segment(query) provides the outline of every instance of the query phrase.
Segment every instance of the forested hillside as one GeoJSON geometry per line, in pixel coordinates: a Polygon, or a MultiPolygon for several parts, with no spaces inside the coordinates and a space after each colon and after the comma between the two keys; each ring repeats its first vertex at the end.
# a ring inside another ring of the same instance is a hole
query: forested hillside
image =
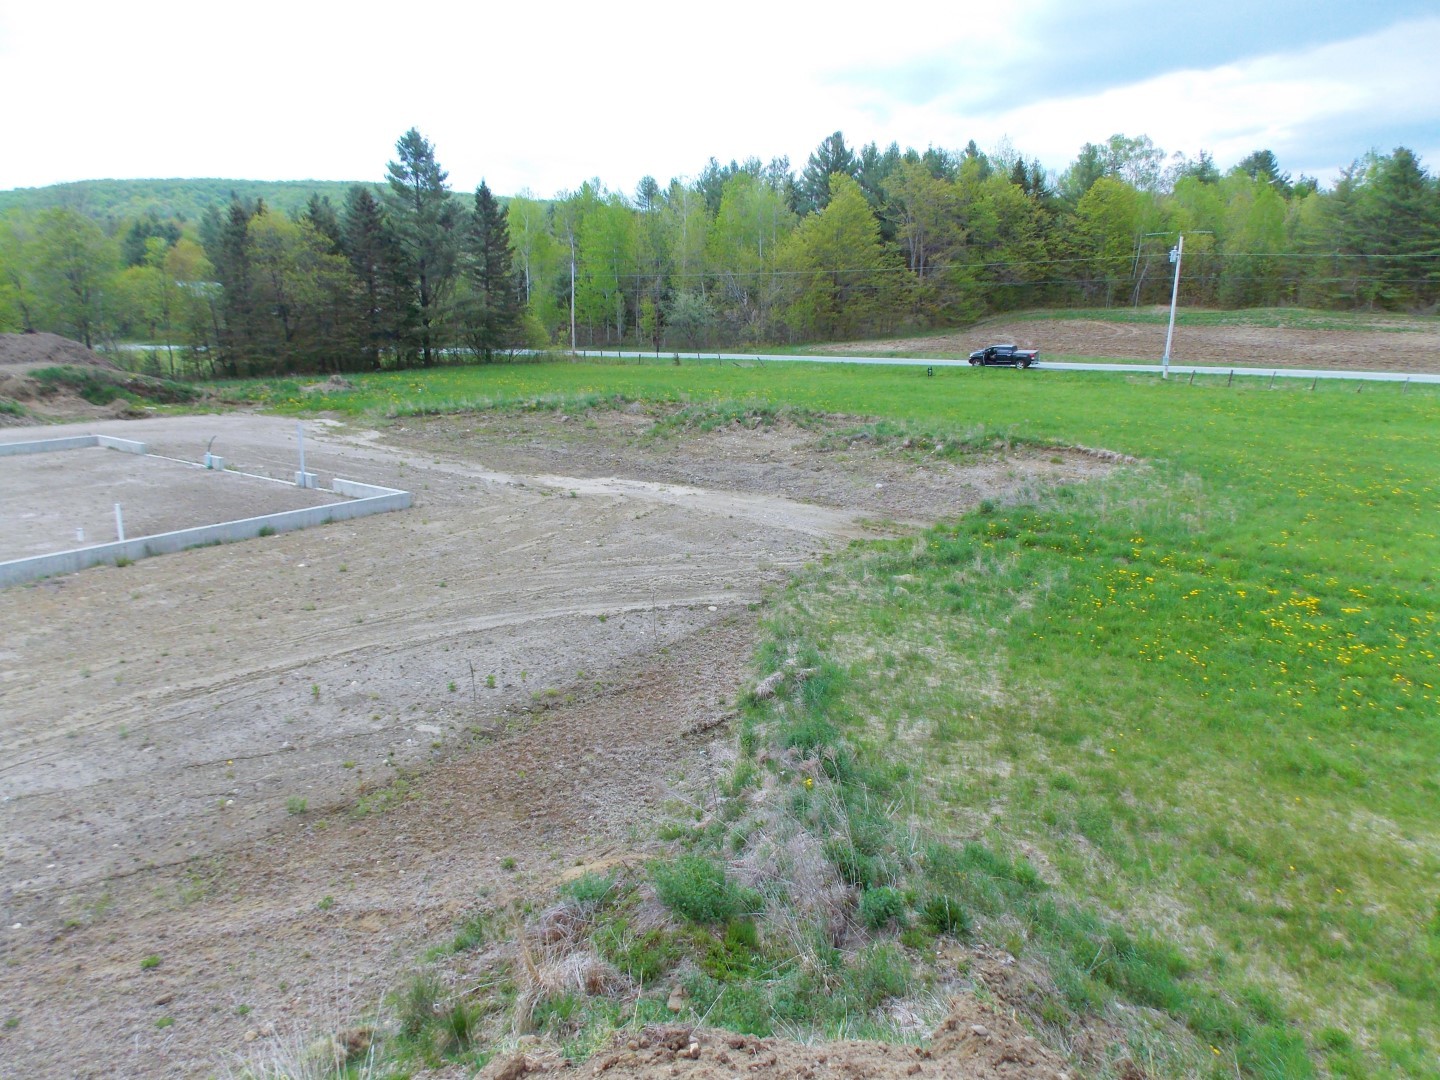
{"type": "Polygon", "coordinates": [[[265,181],[202,178],[198,179],[89,180],[50,186],[0,191],[0,216],[13,211],[35,212],[64,207],[85,214],[112,231],[134,220],[150,217],[181,222],[197,222],[210,207],[225,207],[233,197],[250,200],[264,200],[269,207],[290,214],[300,212],[313,194],[342,199],[352,182],[311,180],[265,181]]]}
{"type": "Polygon", "coordinates": [[[1292,179],[1269,151],[1258,151],[1223,171],[1210,157],[1168,156],[1145,136],[1085,144],[1068,168],[1056,175],[1013,151],[850,148],[839,131],[823,140],[797,174],[786,160],[709,163],[694,181],[643,179],[632,194],[608,189],[596,178],[546,200],[521,192],[503,205],[483,184],[474,194],[453,192],[433,146],[413,129],[400,139],[384,185],[290,185],[263,195],[236,188],[198,214],[158,205],[120,211],[124,181],[79,185],[95,196],[0,213],[0,329],[49,329],[95,344],[134,339],[189,347],[167,363],[210,375],[428,365],[453,356],[490,358],[497,349],[558,345],[673,348],[824,340],[958,325],[996,312],[1050,306],[1126,307],[1169,300],[1171,249],[1184,234],[1183,305],[1212,307],[1297,306],[1426,312],[1440,299],[1440,183],[1407,148],[1359,157],[1328,190],[1308,178],[1292,179]],[[304,205],[284,199],[304,190],[304,205]]]}

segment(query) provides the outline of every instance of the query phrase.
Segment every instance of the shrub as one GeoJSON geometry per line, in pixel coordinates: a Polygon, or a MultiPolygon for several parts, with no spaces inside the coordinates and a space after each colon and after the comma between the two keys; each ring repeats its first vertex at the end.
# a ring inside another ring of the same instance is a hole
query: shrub
{"type": "Polygon", "coordinates": [[[680,951],[675,942],[664,932],[657,929],[638,935],[631,933],[628,923],[624,918],[618,918],[604,926],[595,934],[594,943],[601,955],[621,971],[642,984],[652,983],[679,959],[680,951]]]}
{"type": "Polygon", "coordinates": [[[877,930],[883,927],[893,919],[899,919],[903,917],[905,909],[904,897],[899,890],[886,886],[867,889],[861,895],[858,907],[859,920],[867,927],[873,930],[877,930]]]}
{"type": "Polygon", "coordinates": [[[761,898],[752,890],[739,888],[726,877],[724,866],[712,859],[693,854],[680,856],[672,862],[658,862],[651,865],[651,878],[660,899],[668,908],[685,918],[698,923],[717,923],[759,908],[762,904],[761,898]]]}
{"type": "Polygon", "coordinates": [[[592,909],[601,906],[613,890],[615,883],[613,875],[604,875],[589,871],[560,887],[560,893],[574,901],[578,905],[592,909]]]}
{"type": "Polygon", "coordinates": [[[872,889],[889,884],[894,878],[893,868],[883,856],[864,852],[861,845],[841,837],[835,837],[825,843],[824,852],[846,883],[866,889],[872,889]]]}
{"type": "Polygon", "coordinates": [[[925,900],[921,912],[921,920],[937,933],[946,934],[962,938],[967,937],[972,933],[973,927],[970,917],[961,904],[953,898],[944,894],[933,894],[925,900]]]}

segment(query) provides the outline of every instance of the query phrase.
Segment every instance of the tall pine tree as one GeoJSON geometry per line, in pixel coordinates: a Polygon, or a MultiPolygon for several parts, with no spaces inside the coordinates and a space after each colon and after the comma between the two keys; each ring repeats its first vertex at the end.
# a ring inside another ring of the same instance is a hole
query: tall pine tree
{"type": "Polygon", "coordinates": [[[501,208],[483,180],[476,191],[473,212],[469,217],[463,243],[466,295],[463,306],[465,336],[472,349],[485,361],[491,361],[496,349],[507,347],[513,343],[522,305],[519,282],[516,274],[506,211],[501,208]]]}
{"type": "Polygon", "coordinates": [[[398,160],[387,163],[387,204],[400,247],[412,293],[416,317],[410,348],[417,351],[423,366],[430,366],[443,340],[443,330],[457,267],[457,214],[447,186],[448,175],[437,163],[432,144],[412,127],[396,144],[398,160]]]}
{"type": "Polygon", "coordinates": [[[412,328],[413,310],[409,296],[409,285],[397,239],[379,202],[368,186],[355,185],[347,194],[342,225],[342,248],[359,286],[359,347],[368,367],[379,370],[384,354],[406,340],[412,328]]]}

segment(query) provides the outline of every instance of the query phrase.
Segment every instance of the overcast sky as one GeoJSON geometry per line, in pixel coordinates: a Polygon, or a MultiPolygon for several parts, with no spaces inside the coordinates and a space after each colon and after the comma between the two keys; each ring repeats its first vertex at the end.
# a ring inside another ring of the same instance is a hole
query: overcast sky
{"type": "Polygon", "coordinates": [[[413,125],[432,141],[455,189],[472,189],[483,177],[498,194],[552,195],[592,177],[629,194],[641,176],[694,176],[708,160],[787,155],[797,172],[820,139],[839,128],[850,142],[958,149],[972,139],[988,150],[1002,141],[1059,172],[1087,141],[1146,133],[1168,153],[1209,151],[1224,169],[1254,149],[1272,149],[1284,170],[1332,181],[1340,169],[1368,151],[1409,146],[1433,174],[1440,169],[1440,6],[1435,0],[1041,0],[826,2],[649,3],[553,0],[491,9],[483,3],[338,4],[257,0],[240,6],[155,0],[7,3],[0,10],[0,189],[106,177],[380,180],[398,137],[413,125]]]}

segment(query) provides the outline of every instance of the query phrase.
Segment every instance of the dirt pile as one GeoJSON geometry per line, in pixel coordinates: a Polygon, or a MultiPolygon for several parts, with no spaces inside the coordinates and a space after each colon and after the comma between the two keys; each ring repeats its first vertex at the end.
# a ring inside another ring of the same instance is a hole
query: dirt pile
{"type": "Polygon", "coordinates": [[[50,333],[31,333],[27,334],[0,334],[0,367],[8,377],[39,368],[61,366],[98,367],[116,371],[122,370],[116,364],[76,341],[50,333]]]}
{"type": "MultiPolygon", "coordinates": [[[[729,1080],[737,1075],[810,1078],[899,1077],[951,1077],[969,1080],[1011,1080],[1068,1077],[1067,1063],[1028,1034],[1014,1018],[968,995],[954,999],[949,1015],[934,1033],[928,1046],[849,1041],[805,1045],[782,1039],[761,1038],[711,1029],[679,1026],[646,1028],[637,1033],[617,1037],[611,1047],[598,1053],[579,1072],[583,1075],[619,1078],[688,1077],[697,1080],[729,1080]]],[[[487,1080],[508,1080],[575,1070],[556,1054],[531,1051],[497,1059],[480,1075],[487,1080]]]]}
{"type": "Polygon", "coordinates": [[[147,415],[144,403],[193,401],[203,393],[189,385],[129,372],[75,341],[52,334],[0,334],[0,425],[13,426],[40,421],[108,419],[134,419],[147,415]]]}

